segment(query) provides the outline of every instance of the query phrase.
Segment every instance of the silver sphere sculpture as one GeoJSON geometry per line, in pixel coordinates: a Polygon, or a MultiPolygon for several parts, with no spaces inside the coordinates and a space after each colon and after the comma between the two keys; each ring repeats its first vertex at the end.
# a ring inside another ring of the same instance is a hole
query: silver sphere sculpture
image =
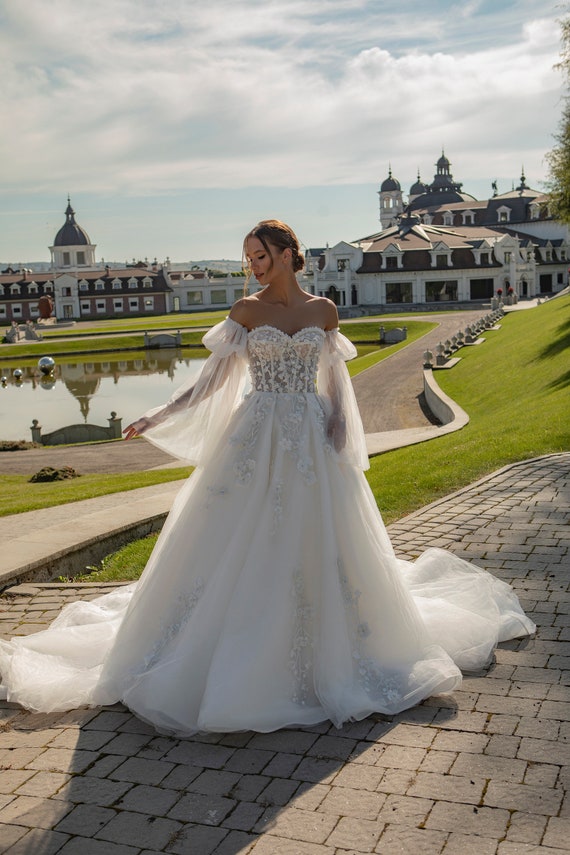
{"type": "Polygon", "coordinates": [[[13,375],[16,381],[21,381],[23,377],[23,371],[18,368],[14,370],[13,375]]]}
{"type": "Polygon", "coordinates": [[[44,356],[39,359],[38,363],[38,367],[41,373],[45,376],[52,374],[54,370],[55,366],[55,362],[53,358],[48,356],[44,356]]]}

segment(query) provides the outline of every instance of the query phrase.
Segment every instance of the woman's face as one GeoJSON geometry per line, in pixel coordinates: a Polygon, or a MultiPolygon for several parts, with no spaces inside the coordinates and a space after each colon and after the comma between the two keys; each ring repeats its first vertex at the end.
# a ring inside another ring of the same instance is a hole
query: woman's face
{"type": "Polygon", "coordinates": [[[252,271],[258,282],[262,285],[267,285],[271,280],[270,274],[274,267],[275,262],[279,263],[282,255],[277,248],[268,243],[269,253],[261,241],[256,237],[250,237],[246,243],[246,256],[248,260],[252,271]]]}

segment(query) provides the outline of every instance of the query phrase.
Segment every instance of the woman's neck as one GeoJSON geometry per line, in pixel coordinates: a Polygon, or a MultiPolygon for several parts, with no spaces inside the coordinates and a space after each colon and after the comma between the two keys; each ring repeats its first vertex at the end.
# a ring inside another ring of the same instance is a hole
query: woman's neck
{"type": "Polygon", "coordinates": [[[264,302],[273,303],[285,306],[291,306],[300,301],[300,300],[305,293],[301,288],[292,270],[290,275],[280,276],[275,279],[268,284],[263,293],[264,302]]]}

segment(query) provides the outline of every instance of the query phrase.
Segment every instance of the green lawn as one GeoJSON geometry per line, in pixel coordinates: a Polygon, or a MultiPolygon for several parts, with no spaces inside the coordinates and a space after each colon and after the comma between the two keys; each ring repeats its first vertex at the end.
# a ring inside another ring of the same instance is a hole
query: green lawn
{"type": "Polygon", "coordinates": [[[470,423],[462,430],[435,440],[389,452],[372,459],[368,478],[381,511],[387,521],[395,520],[510,463],[550,453],[570,450],[570,296],[552,300],[534,309],[510,313],[502,319],[500,331],[487,334],[485,344],[460,350],[461,361],[451,370],[437,372],[436,378],[441,388],[470,415],[470,423]]]}
{"type": "MultiPolygon", "coordinates": [[[[173,469],[153,470],[142,472],[115,474],[88,474],[77,478],[60,481],[41,483],[29,483],[29,475],[0,475],[0,517],[54,506],[110,494],[115,492],[126,491],[185,478],[192,471],[191,466],[173,469]]],[[[12,452],[1,452],[7,454],[12,452]]]]}

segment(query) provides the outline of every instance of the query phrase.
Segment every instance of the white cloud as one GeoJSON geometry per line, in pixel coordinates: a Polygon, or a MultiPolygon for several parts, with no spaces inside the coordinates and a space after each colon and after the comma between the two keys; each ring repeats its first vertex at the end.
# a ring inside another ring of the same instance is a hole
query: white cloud
{"type": "Polygon", "coordinates": [[[84,191],[140,195],[199,187],[289,186],[365,182],[383,177],[389,159],[400,174],[414,177],[419,158],[436,157],[443,143],[453,161],[462,160],[463,176],[489,163],[524,162],[528,173],[542,174],[542,158],[556,125],[561,76],[551,68],[557,59],[558,30],[554,13],[539,2],[506,2],[494,15],[484,14],[484,2],[437,3],[417,28],[416,45],[412,44],[418,4],[405,0],[397,6],[372,0],[268,0],[264,2],[213,0],[206,4],[152,0],[101,0],[96,4],[10,0],[5,4],[0,49],[0,71],[3,80],[0,108],[5,119],[0,137],[0,156],[7,167],[3,188],[33,192],[72,187],[84,191]],[[492,34],[503,33],[503,43],[496,44],[492,34]]]}

